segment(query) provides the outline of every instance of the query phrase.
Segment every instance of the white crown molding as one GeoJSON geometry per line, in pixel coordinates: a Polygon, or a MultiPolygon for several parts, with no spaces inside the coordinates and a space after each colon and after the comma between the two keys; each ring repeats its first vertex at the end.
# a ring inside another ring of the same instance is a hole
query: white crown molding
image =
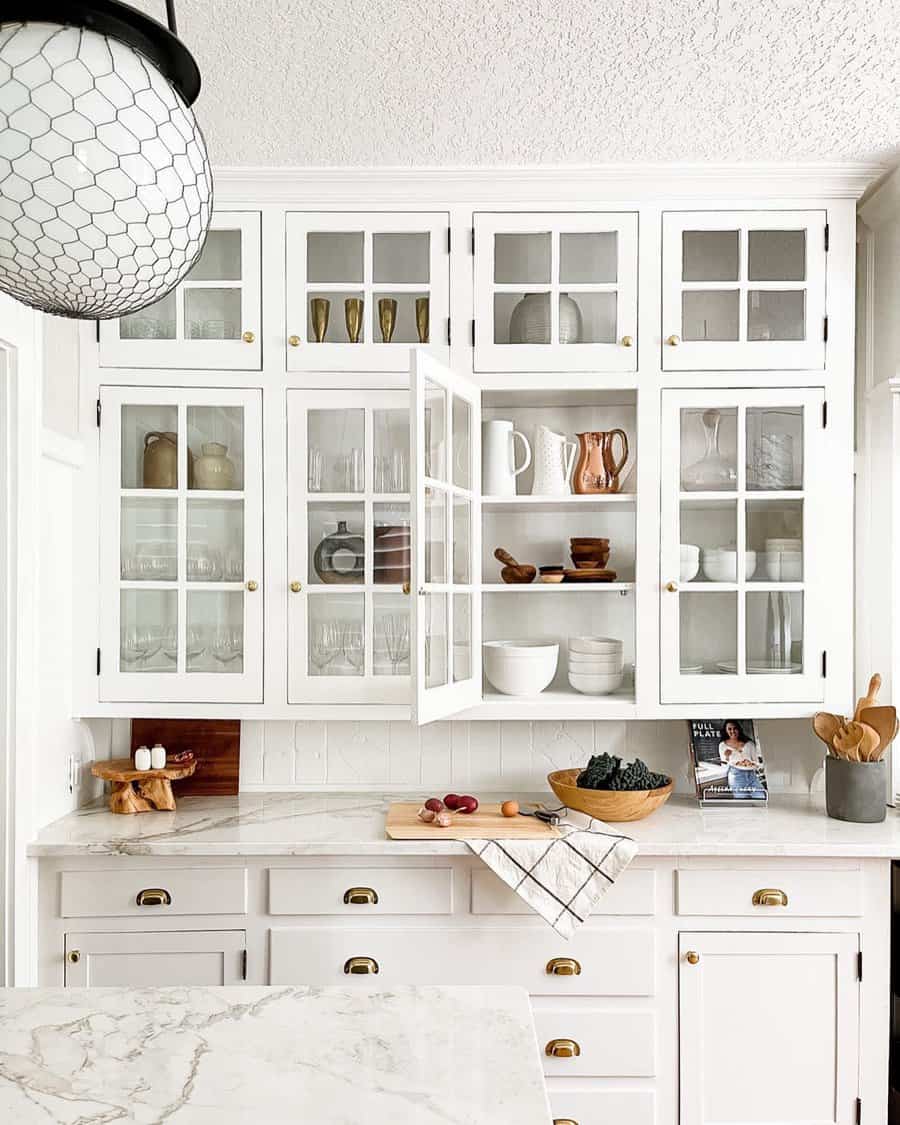
{"type": "Polygon", "coordinates": [[[697,164],[648,163],[581,166],[505,167],[316,168],[224,167],[213,170],[217,203],[304,204],[368,207],[416,200],[419,206],[435,203],[515,206],[519,202],[550,199],[559,207],[592,205],[601,200],[623,200],[731,197],[738,199],[856,199],[889,170],[885,165],[866,162],[828,162],[824,163],[697,164]]]}
{"type": "Polygon", "coordinates": [[[864,199],[859,208],[859,215],[870,229],[875,230],[887,222],[897,218],[900,214],[900,167],[889,175],[864,199]]]}

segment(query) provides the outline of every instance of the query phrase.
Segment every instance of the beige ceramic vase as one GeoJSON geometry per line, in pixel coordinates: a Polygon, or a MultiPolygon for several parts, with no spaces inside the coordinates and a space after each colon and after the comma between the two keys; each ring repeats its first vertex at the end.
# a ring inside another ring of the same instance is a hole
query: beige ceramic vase
{"type": "Polygon", "coordinates": [[[142,484],[144,488],[161,489],[177,489],[177,435],[173,432],[152,431],[145,434],[142,467],[142,484]]]}
{"type": "Polygon", "coordinates": [[[208,442],[201,445],[201,456],[195,459],[193,470],[194,487],[198,489],[213,490],[232,490],[235,474],[235,465],[227,456],[227,445],[215,442],[208,442]]]}

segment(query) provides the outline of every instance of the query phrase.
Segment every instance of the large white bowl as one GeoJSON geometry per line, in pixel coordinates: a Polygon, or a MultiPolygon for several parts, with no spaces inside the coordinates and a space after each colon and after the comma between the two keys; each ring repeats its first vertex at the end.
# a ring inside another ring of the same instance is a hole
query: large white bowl
{"type": "MultiPolygon", "coordinates": [[[[702,551],[702,567],[704,575],[709,581],[720,582],[735,582],[737,578],[737,551],[719,548],[702,551]]],[[[745,554],[745,574],[748,579],[755,573],[757,561],[757,552],[748,550],[745,554]]]]}
{"type": "Polygon", "coordinates": [[[763,556],[766,575],[772,581],[800,581],[802,577],[802,551],[766,551],[763,556]]]}
{"type": "Polygon", "coordinates": [[[556,673],[560,645],[556,643],[549,644],[543,641],[514,640],[483,642],[483,662],[485,677],[499,693],[516,696],[537,694],[544,690],[552,681],[556,673]]]}
{"type": "Polygon", "coordinates": [[[620,654],[623,649],[623,641],[620,639],[596,636],[569,636],[568,641],[569,652],[592,655],[613,655],[620,654]]]}
{"type": "Polygon", "coordinates": [[[685,582],[689,582],[696,576],[699,571],[700,565],[700,548],[692,544],[680,544],[680,581],[685,582]]]}
{"type": "Polygon", "coordinates": [[[580,693],[598,695],[609,694],[619,688],[624,678],[624,670],[616,673],[606,674],[581,674],[570,671],[568,679],[571,686],[580,693]]]}

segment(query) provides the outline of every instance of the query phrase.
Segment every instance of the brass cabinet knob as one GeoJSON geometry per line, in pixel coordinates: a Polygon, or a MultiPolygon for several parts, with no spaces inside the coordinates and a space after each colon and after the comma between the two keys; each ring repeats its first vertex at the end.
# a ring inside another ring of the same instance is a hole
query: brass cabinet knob
{"type": "Polygon", "coordinates": [[[367,956],[350,957],[344,964],[344,974],[360,975],[379,974],[379,966],[376,960],[367,956]]]}
{"type": "Polygon", "coordinates": [[[677,592],[678,588],[677,583],[671,581],[666,583],[665,588],[666,592],[677,592]]]}
{"type": "Polygon", "coordinates": [[[364,904],[373,905],[378,904],[379,899],[377,893],[374,889],[367,887],[353,887],[345,891],[343,898],[344,904],[364,904]]]}
{"type": "Polygon", "coordinates": [[[73,950],[68,953],[67,959],[70,963],[75,964],[79,963],[81,955],[79,950],[73,950]]]}
{"type": "Polygon", "coordinates": [[[242,339],[244,343],[250,344],[254,343],[256,338],[254,331],[247,330],[242,333],[242,339]]]}
{"type": "Polygon", "coordinates": [[[680,345],[681,339],[677,334],[672,334],[667,337],[666,341],[666,345],[674,347],[680,345]]]}
{"type": "Polygon", "coordinates": [[[633,337],[629,335],[622,336],[621,345],[624,347],[629,348],[633,346],[633,337]]]}
{"type": "Polygon", "coordinates": [[[139,891],[136,897],[136,904],[139,906],[166,906],[171,905],[172,899],[170,892],[162,888],[147,888],[139,891]]]}
{"type": "Polygon", "coordinates": [[[572,1039],[566,1038],[549,1040],[545,1048],[545,1054],[550,1057],[561,1058],[568,1058],[580,1056],[581,1052],[579,1044],[572,1039]]]}
{"type": "Polygon", "coordinates": [[[254,580],[249,580],[246,584],[246,589],[250,592],[256,592],[258,589],[258,582],[254,580]]]}
{"type": "Polygon", "coordinates": [[[694,965],[698,964],[700,960],[700,956],[698,952],[694,951],[688,951],[686,954],[686,959],[689,964],[694,965]]]}
{"type": "Polygon", "coordinates": [[[411,586],[409,581],[405,581],[402,587],[402,591],[404,595],[409,595],[411,591],[411,586]]]}
{"type": "Polygon", "coordinates": [[[298,581],[291,581],[289,588],[292,593],[298,593],[301,591],[302,587],[301,583],[298,581]]]}
{"type": "Polygon", "coordinates": [[[297,335],[290,335],[288,338],[288,344],[292,347],[298,347],[301,342],[301,338],[297,335]]]}
{"type": "Polygon", "coordinates": [[[775,888],[763,888],[755,891],[752,897],[752,904],[755,906],[775,906],[788,907],[788,896],[783,890],[775,888]]]}
{"type": "Polygon", "coordinates": [[[564,976],[576,976],[581,974],[581,965],[576,959],[569,957],[558,957],[550,960],[546,966],[546,972],[549,975],[564,976]]]}

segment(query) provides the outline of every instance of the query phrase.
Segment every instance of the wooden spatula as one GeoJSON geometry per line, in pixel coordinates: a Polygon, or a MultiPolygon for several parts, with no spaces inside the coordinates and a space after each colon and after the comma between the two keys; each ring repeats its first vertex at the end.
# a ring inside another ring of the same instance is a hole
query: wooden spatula
{"type": "Polygon", "coordinates": [[[864,707],[860,713],[860,722],[876,730],[879,737],[879,741],[875,754],[875,760],[880,759],[896,735],[898,724],[897,712],[895,706],[884,706],[864,707]]]}

